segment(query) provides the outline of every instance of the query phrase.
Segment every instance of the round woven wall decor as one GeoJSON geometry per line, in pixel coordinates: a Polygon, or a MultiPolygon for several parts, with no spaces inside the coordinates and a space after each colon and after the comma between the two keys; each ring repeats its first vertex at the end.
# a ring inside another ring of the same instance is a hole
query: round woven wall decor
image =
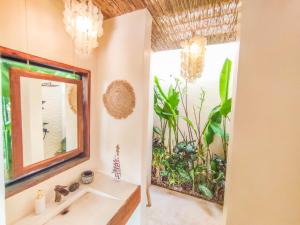
{"type": "Polygon", "coordinates": [[[133,88],[127,81],[123,80],[116,80],[111,83],[108,87],[105,94],[103,96],[103,101],[106,108],[109,114],[113,117],[117,119],[124,119],[128,117],[133,111],[135,106],[135,94],[133,88]]]}
{"type": "Polygon", "coordinates": [[[76,114],[77,114],[77,88],[74,84],[71,88],[69,88],[68,98],[69,104],[70,107],[72,111],[76,114]]]}

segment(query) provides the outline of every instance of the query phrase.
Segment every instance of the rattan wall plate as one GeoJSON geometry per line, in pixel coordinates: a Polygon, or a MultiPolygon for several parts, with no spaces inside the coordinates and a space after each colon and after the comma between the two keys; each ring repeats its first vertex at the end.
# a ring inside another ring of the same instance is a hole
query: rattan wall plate
{"type": "Polygon", "coordinates": [[[128,117],[133,111],[135,106],[135,94],[133,88],[127,81],[123,80],[116,80],[111,83],[108,87],[105,94],[103,96],[103,101],[106,108],[109,114],[113,117],[117,119],[124,119],[128,117]]]}
{"type": "Polygon", "coordinates": [[[76,114],[77,114],[77,88],[74,84],[69,90],[68,97],[69,105],[72,111],[76,114]]]}

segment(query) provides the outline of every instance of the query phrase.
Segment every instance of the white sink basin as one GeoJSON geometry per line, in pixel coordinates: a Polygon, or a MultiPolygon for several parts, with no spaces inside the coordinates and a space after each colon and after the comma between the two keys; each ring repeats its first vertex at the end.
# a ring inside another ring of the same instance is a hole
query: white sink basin
{"type": "Polygon", "coordinates": [[[17,225],[84,225],[98,225],[107,224],[109,221],[115,214],[122,205],[123,201],[107,194],[96,190],[91,188],[86,188],[70,194],[64,198],[64,201],[59,204],[53,204],[47,208],[45,212],[40,215],[34,215],[27,217],[20,221],[15,224],[17,225]]]}
{"type": "Polygon", "coordinates": [[[64,210],[67,213],[61,213],[57,215],[44,224],[47,225],[83,225],[83,224],[87,225],[106,224],[114,216],[115,212],[119,209],[120,205],[120,200],[115,199],[94,193],[90,192],[87,192],[75,201],[68,207],[64,210]]]}

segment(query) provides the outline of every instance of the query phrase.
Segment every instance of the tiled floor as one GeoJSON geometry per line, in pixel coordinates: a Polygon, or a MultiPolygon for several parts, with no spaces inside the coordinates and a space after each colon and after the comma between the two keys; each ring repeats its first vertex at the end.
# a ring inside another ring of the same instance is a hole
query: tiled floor
{"type": "Polygon", "coordinates": [[[222,207],[216,204],[175,192],[171,191],[152,185],[150,188],[150,192],[152,204],[152,207],[146,209],[146,216],[145,214],[146,225],[220,225],[222,222],[222,207]]]}

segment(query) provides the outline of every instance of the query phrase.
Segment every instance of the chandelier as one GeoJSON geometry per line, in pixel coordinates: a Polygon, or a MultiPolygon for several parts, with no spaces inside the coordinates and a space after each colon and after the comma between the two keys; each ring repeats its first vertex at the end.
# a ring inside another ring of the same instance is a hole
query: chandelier
{"type": "Polygon", "coordinates": [[[194,37],[190,39],[185,41],[182,43],[181,58],[181,76],[183,76],[187,81],[191,82],[200,77],[201,77],[202,72],[204,67],[205,53],[207,41],[205,37],[195,37],[194,35],[194,37]]]}
{"type": "Polygon", "coordinates": [[[92,0],[64,0],[65,7],[64,14],[64,21],[67,33],[70,34],[74,42],[76,51],[77,53],[86,55],[90,54],[91,50],[98,46],[98,38],[102,36],[103,32],[102,26],[103,20],[103,16],[100,10],[92,2],[92,0]]]}

